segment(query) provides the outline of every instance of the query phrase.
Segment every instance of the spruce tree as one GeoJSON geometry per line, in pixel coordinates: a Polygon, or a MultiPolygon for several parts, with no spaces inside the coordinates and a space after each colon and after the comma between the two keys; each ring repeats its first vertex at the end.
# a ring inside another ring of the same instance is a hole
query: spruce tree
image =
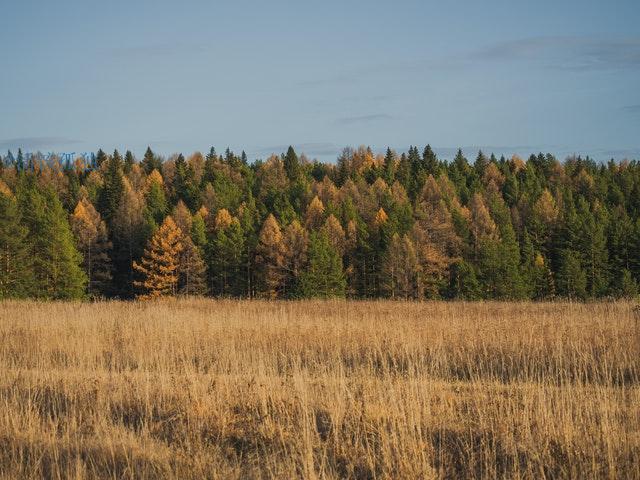
{"type": "Polygon", "coordinates": [[[295,151],[292,146],[289,146],[283,160],[284,160],[284,168],[287,176],[290,182],[295,181],[299,177],[300,173],[300,163],[297,155],[295,151]]]}
{"type": "Polygon", "coordinates": [[[346,292],[346,281],[340,256],[336,250],[331,245],[326,235],[319,233],[312,233],[310,238],[308,254],[309,262],[307,267],[302,273],[300,277],[299,291],[301,296],[305,298],[319,298],[344,297],[346,292]]]}
{"type": "Polygon", "coordinates": [[[82,257],[76,248],[66,213],[56,193],[50,188],[40,189],[35,183],[35,179],[29,176],[23,178],[19,186],[17,198],[21,217],[29,232],[30,255],[33,259],[34,281],[32,287],[35,296],[48,299],[74,299],[83,297],[87,279],[81,267],[82,257]]]}
{"type": "Polygon", "coordinates": [[[32,290],[34,284],[33,267],[33,259],[28,244],[28,229],[21,224],[18,208],[15,199],[9,190],[4,191],[0,187],[0,299],[13,298],[23,298],[38,293],[32,290]]]}
{"type": "Polygon", "coordinates": [[[123,170],[125,174],[129,174],[131,171],[135,163],[135,159],[131,151],[127,150],[125,154],[123,168],[123,170]]]}
{"type": "Polygon", "coordinates": [[[567,249],[563,249],[560,253],[560,266],[556,280],[557,289],[559,295],[572,299],[584,299],[587,295],[587,275],[584,270],[581,263],[580,256],[577,252],[567,249]]]}
{"type": "Polygon", "coordinates": [[[150,147],[147,147],[143,159],[141,163],[142,168],[148,176],[153,170],[158,170],[161,174],[162,170],[162,164],[159,158],[153,152],[150,147]]]}
{"type": "Polygon", "coordinates": [[[121,157],[116,149],[113,154],[106,162],[106,169],[104,173],[104,182],[99,194],[98,204],[100,212],[107,223],[110,227],[117,211],[124,191],[123,172],[123,162],[121,157]]]}

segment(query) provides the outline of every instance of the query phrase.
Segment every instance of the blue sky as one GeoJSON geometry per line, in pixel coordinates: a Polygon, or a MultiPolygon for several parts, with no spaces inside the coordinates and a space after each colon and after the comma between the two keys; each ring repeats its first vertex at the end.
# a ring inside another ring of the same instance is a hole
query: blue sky
{"type": "Polygon", "coordinates": [[[219,148],[245,149],[251,159],[282,151],[290,144],[320,160],[333,160],[344,146],[370,145],[382,151],[387,145],[400,150],[429,143],[445,158],[459,145],[472,158],[478,148],[503,154],[549,151],[562,157],[572,153],[589,154],[598,159],[640,157],[640,4],[638,0],[602,1],[401,1],[301,1],[167,2],[19,1],[0,0],[0,152],[12,148],[60,152],[129,149],[140,156],[148,144],[162,154],[219,148]]]}

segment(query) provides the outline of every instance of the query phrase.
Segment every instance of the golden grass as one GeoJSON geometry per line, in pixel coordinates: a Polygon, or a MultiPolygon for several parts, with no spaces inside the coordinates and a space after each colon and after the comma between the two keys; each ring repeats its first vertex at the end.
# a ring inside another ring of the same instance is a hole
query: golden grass
{"type": "Polygon", "coordinates": [[[60,303],[0,302],[0,478],[347,478],[640,478],[640,322],[629,303],[574,304],[488,303],[303,302],[281,303],[236,301],[186,300],[157,303],[60,303]]]}

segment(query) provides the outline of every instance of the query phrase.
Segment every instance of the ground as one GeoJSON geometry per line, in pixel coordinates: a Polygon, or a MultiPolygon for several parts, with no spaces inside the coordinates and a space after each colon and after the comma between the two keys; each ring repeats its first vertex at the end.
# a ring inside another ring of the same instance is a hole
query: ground
{"type": "Polygon", "coordinates": [[[319,301],[293,302],[187,300],[156,302],[54,303],[0,302],[0,478],[391,478],[640,478],[640,318],[630,303],[439,303],[319,301]]]}

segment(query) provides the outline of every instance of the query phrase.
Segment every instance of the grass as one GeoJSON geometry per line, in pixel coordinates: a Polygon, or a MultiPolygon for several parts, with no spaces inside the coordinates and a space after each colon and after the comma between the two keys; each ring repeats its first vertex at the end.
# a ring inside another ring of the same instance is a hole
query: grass
{"type": "Polygon", "coordinates": [[[64,303],[0,302],[0,478],[355,478],[640,478],[640,320],[629,303],[568,304],[498,303],[286,302],[185,300],[156,303],[64,303]]]}

